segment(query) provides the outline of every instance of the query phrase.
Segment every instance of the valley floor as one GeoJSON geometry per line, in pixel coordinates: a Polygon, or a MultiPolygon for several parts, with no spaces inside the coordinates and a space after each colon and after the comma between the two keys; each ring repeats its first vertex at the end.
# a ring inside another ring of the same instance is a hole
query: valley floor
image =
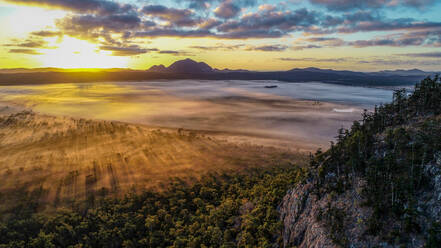
{"type": "Polygon", "coordinates": [[[39,199],[43,206],[52,207],[69,206],[75,202],[100,196],[123,196],[130,192],[139,192],[152,188],[160,190],[174,177],[189,182],[194,181],[207,174],[217,174],[228,171],[240,172],[246,169],[278,165],[301,164],[305,161],[305,155],[291,150],[243,143],[235,143],[218,138],[209,136],[205,133],[180,129],[154,128],[147,126],[117,122],[44,115],[28,111],[6,113],[0,116],[0,178],[2,182],[0,192],[8,201],[0,206],[1,210],[6,211],[13,206],[14,199],[25,192],[40,192],[39,199]]]}

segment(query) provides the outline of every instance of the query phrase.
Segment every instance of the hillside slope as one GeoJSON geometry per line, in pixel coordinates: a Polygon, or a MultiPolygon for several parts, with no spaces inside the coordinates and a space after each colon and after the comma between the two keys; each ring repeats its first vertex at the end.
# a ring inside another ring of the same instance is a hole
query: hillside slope
{"type": "Polygon", "coordinates": [[[331,148],[325,152],[318,151],[311,159],[311,169],[309,179],[288,192],[280,206],[281,218],[284,224],[283,238],[285,247],[440,247],[441,241],[441,84],[439,77],[433,79],[427,78],[415,86],[415,90],[410,96],[403,90],[395,91],[393,103],[375,108],[374,113],[364,113],[362,122],[355,121],[350,130],[340,130],[335,144],[331,143],[331,148]]]}
{"type": "Polygon", "coordinates": [[[272,243],[281,241],[276,235],[282,230],[276,208],[289,187],[303,178],[304,174],[302,167],[305,156],[276,148],[226,142],[186,130],[160,129],[117,122],[46,116],[27,111],[0,117],[0,247],[52,247],[262,247],[271,247],[272,243]]]}

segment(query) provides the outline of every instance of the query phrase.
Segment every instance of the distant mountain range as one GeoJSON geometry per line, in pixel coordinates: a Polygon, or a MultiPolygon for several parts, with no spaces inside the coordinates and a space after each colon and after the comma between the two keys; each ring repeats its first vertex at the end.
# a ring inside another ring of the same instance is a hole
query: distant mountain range
{"type": "Polygon", "coordinates": [[[167,67],[163,65],[155,65],[145,71],[122,69],[109,69],[93,71],[67,70],[54,68],[32,69],[8,69],[0,70],[0,85],[16,84],[19,83],[26,84],[49,83],[66,82],[121,81],[125,80],[130,81],[142,81],[164,79],[170,80],[179,79],[229,80],[276,80],[288,82],[303,82],[318,81],[326,83],[342,84],[347,85],[380,86],[408,85],[415,84],[425,77],[437,74],[436,72],[426,72],[418,69],[406,70],[398,70],[392,71],[388,70],[376,72],[358,72],[343,70],[322,69],[313,67],[307,68],[297,68],[286,71],[279,71],[263,72],[243,70],[216,69],[203,62],[199,62],[189,59],[183,59],[175,62],[167,67]]]}
{"type": "Polygon", "coordinates": [[[227,80],[230,79],[255,80],[277,80],[291,82],[314,81],[318,81],[330,83],[358,85],[392,85],[413,84],[428,76],[435,75],[437,72],[426,72],[418,69],[406,70],[396,70],[392,71],[388,70],[377,72],[369,72],[369,73],[344,70],[321,69],[312,67],[306,68],[297,68],[286,71],[262,72],[242,70],[233,70],[225,69],[223,70],[215,69],[203,62],[198,62],[188,59],[177,61],[168,67],[161,65],[152,66],[147,72],[158,73],[162,73],[170,75],[181,75],[181,77],[186,77],[183,75],[191,75],[191,78],[214,79],[212,80],[221,79],[227,80]]]}

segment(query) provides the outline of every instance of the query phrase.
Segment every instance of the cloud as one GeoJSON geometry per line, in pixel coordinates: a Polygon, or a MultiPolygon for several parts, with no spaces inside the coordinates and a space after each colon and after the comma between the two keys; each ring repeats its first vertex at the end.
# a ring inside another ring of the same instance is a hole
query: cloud
{"type": "Polygon", "coordinates": [[[424,40],[424,39],[417,37],[413,38],[403,39],[383,39],[363,40],[358,40],[353,42],[347,43],[355,47],[361,48],[365,47],[376,46],[393,46],[397,47],[412,46],[419,46],[423,44],[424,40]]]}
{"type": "Polygon", "coordinates": [[[10,48],[9,53],[18,53],[30,55],[39,55],[43,54],[36,51],[37,50],[31,49],[20,48],[18,49],[11,49],[10,48]]]}
{"type": "Polygon", "coordinates": [[[284,51],[288,49],[288,46],[284,45],[277,44],[279,45],[272,45],[254,46],[250,46],[246,48],[246,50],[251,51],[258,51],[273,52],[277,52],[284,51]]]}
{"type": "Polygon", "coordinates": [[[143,24],[141,20],[138,16],[131,14],[122,14],[120,15],[108,15],[104,16],[92,15],[78,15],[68,16],[57,21],[56,24],[59,30],[64,34],[81,39],[97,42],[101,36],[103,38],[110,43],[115,43],[114,38],[112,38],[112,34],[119,34],[122,39],[121,41],[131,36],[130,30],[138,30],[143,24]]]}
{"type": "Polygon", "coordinates": [[[221,24],[222,22],[216,19],[212,18],[208,19],[200,23],[198,27],[201,29],[209,30],[221,24]]]}
{"type": "Polygon", "coordinates": [[[202,10],[210,8],[210,7],[212,4],[213,3],[219,1],[217,0],[182,0],[189,3],[189,5],[188,3],[189,8],[194,9],[202,10]]]}
{"type": "Polygon", "coordinates": [[[338,63],[357,64],[377,66],[379,65],[396,68],[397,67],[408,67],[412,66],[413,67],[418,66],[416,67],[423,66],[436,66],[441,64],[441,60],[425,60],[427,59],[420,60],[414,59],[416,60],[390,58],[390,56],[386,56],[382,57],[351,57],[329,58],[313,58],[309,57],[297,58],[286,57],[278,58],[277,60],[288,62],[301,62],[324,63],[338,63]]]}
{"type": "Polygon", "coordinates": [[[283,57],[277,59],[281,61],[298,62],[309,62],[330,63],[328,62],[337,63],[344,62],[348,61],[348,58],[307,58],[309,57],[303,58],[295,58],[283,57]]]}
{"type": "Polygon", "coordinates": [[[322,48],[322,46],[310,44],[311,45],[300,45],[291,47],[292,50],[301,51],[299,50],[310,49],[322,48]]]}
{"type": "Polygon", "coordinates": [[[99,49],[105,51],[111,51],[113,56],[133,56],[143,54],[152,51],[158,51],[158,49],[148,49],[142,48],[137,45],[132,45],[123,47],[111,46],[100,46],[99,49]]]}
{"type": "Polygon", "coordinates": [[[418,66],[438,66],[441,64],[441,60],[425,60],[427,59],[422,60],[418,60],[400,59],[390,59],[386,58],[384,59],[364,60],[359,61],[358,63],[362,64],[366,64],[379,65],[396,67],[401,66],[413,66],[411,67],[418,66]]]}
{"type": "MultiPolygon", "coordinates": [[[[441,22],[422,20],[411,18],[387,18],[387,12],[375,8],[408,6],[417,8],[435,2],[430,0],[375,0],[371,1],[351,0],[309,0],[313,3],[334,10],[344,10],[344,12],[328,11],[318,8],[303,8],[295,9],[294,4],[264,4],[256,6],[263,1],[251,0],[195,0],[173,1],[171,6],[167,0],[155,5],[159,1],[136,1],[132,4],[124,4],[119,0],[7,0],[12,3],[37,5],[71,10],[66,16],[56,22],[56,29],[43,30],[30,33],[29,38],[23,41],[18,41],[7,45],[19,48],[49,48],[44,39],[48,37],[61,37],[65,35],[97,43],[104,50],[111,51],[114,56],[131,56],[151,52],[147,49],[135,45],[142,41],[147,42],[153,38],[167,37],[186,38],[210,38],[221,40],[269,39],[303,35],[292,44],[286,45],[247,45],[242,43],[237,46],[215,44],[203,46],[191,46],[190,49],[207,50],[247,50],[251,51],[280,52],[290,49],[297,51],[301,50],[350,46],[360,48],[375,46],[405,47],[410,46],[441,47],[441,22]],[[359,40],[344,40],[345,35],[354,33],[367,34],[360,37],[373,37],[359,40]],[[378,31],[384,31],[382,36],[375,36],[378,31]],[[193,6],[187,10],[181,6],[193,6]],[[141,6],[142,2],[148,2],[146,6],[141,6]]],[[[158,50],[153,52],[162,53],[158,50]]]]}
{"type": "Polygon", "coordinates": [[[244,44],[226,45],[221,43],[219,43],[213,46],[190,46],[189,48],[195,49],[208,51],[215,50],[221,50],[228,51],[240,49],[240,48],[245,46],[245,44],[244,44]]]}
{"type": "Polygon", "coordinates": [[[116,31],[121,31],[135,29],[141,26],[141,19],[135,15],[125,14],[123,15],[109,15],[105,16],[89,15],[80,15],[70,16],[58,21],[57,26],[65,31],[88,32],[99,29],[102,29],[116,31]]]}
{"type": "Polygon", "coordinates": [[[26,40],[22,42],[21,42],[17,40],[13,40],[16,42],[14,43],[5,44],[5,46],[11,46],[29,48],[41,48],[46,47],[48,43],[46,41],[42,40],[32,40],[28,39],[26,40]]]}
{"type": "Polygon", "coordinates": [[[157,53],[162,54],[167,54],[175,56],[194,56],[194,55],[186,51],[182,51],[168,50],[162,50],[157,53]]]}
{"type": "Polygon", "coordinates": [[[116,2],[107,0],[4,0],[15,4],[34,5],[53,8],[57,8],[74,11],[76,12],[87,13],[112,14],[119,13],[125,13],[135,9],[133,6],[128,4],[120,4],[116,2]]]}
{"type": "Polygon", "coordinates": [[[343,39],[339,38],[331,37],[310,37],[308,38],[304,38],[299,40],[304,41],[310,42],[315,44],[319,44],[320,46],[331,47],[335,47],[342,46],[346,45],[346,43],[343,39]]]}
{"type": "Polygon", "coordinates": [[[279,37],[284,35],[289,32],[302,30],[315,24],[318,24],[317,13],[304,8],[293,11],[286,11],[282,12],[278,11],[261,11],[254,13],[245,15],[239,20],[228,21],[218,27],[217,30],[224,32],[250,32],[250,33],[258,31],[262,32],[264,29],[268,34],[275,33],[280,34],[279,37]]]}
{"type": "Polygon", "coordinates": [[[218,17],[222,18],[227,19],[235,17],[239,14],[241,10],[240,6],[236,5],[232,0],[227,0],[223,2],[214,10],[215,15],[218,17]]]}
{"type": "Polygon", "coordinates": [[[189,10],[183,9],[169,8],[162,5],[149,5],[143,7],[141,12],[151,17],[156,17],[162,20],[169,22],[169,25],[179,26],[194,26],[201,22],[199,19],[194,19],[193,12],[189,10]]]}
{"type": "Polygon", "coordinates": [[[412,57],[429,58],[441,58],[441,52],[427,52],[425,53],[415,53],[399,54],[396,55],[400,56],[412,57]]]}
{"type": "Polygon", "coordinates": [[[435,3],[435,0],[310,0],[311,3],[323,6],[331,10],[340,11],[345,11],[357,9],[374,9],[392,7],[404,7],[421,8],[429,6],[435,3]]]}
{"type": "Polygon", "coordinates": [[[62,36],[63,34],[62,32],[56,31],[43,31],[45,30],[41,31],[31,32],[31,35],[43,37],[51,37],[62,36]]]}
{"type": "Polygon", "coordinates": [[[158,37],[174,37],[188,38],[215,37],[215,35],[214,34],[207,30],[191,30],[169,29],[152,29],[152,30],[136,32],[134,35],[134,37],[142,38],[145,37],[153,38],[158,37]]]}
{"type": "MultiPolygon", "coordinates": [[[[25,48],[24,49],[22,53],[30,52],[29,53],[29,54],[33,54],[33,52],[27,50],[32,50],[28,48],[39,49],[54,49],[58,47],[49,46],[48,42],[40,38],[37,38],[31,37],[23,40],[16,39],[12,39],[11,43],[4,44],[4,46],[9,47],[25,48]]],[[[11,49],[14,50],[20,51],[20,49],[11,49]]]]}

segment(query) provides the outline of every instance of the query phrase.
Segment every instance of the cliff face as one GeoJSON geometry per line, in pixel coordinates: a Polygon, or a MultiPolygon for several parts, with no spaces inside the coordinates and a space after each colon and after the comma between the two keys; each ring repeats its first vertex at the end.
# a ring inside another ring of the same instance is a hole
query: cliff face
{"type": "Polygon", "coordinates": [[[310,160],[310,175],[306,181],[298,185],[287,193],[279,207],[284,228],[282,236],[284,247],[441,247],[441,81],[437,77],[433,79],[428,78],[416,85],[415,90],[410,96],[404,90],[395,92],[393,102],[375,109],[374,113],[364,113],[362,123],[355,121],[350,130],[340,130],[335,144],[331,143],[331,148],[325,152],[318,151],[310,160]]]}
{"type": "Polygon", "coordinates": [[[308,183],[297,186],[294,190],[290,190],[284,198],[280,207],[281,217],[284,226],[283,237],[283,243],[284,247],[298,246],[299,247],[336,247],[328,236],[324,224],[316,220],[319,212],[318,209],[321,208],[324,202],[319,200],[318,198],[311,194],[312,184],[308,183]]]}
{"type": "MultiPolygon", "coordinates": [[[[318,247],[398,247],[394,243],[383,239],[378,235],[368,235],[369,220],[373,212],[371,208],[364,206],[363,197],[361,193],[365,182],[361,179],[357,179],[355,187],[340,195],[326,194],[319,197],[314,192],[314,184],[312,180],[298,186],[287,192],[280,206],[281,220],[284,226],[283,235],[283,247],[297,247],[301,248],[318,247]],[[328,217],[323,216],[326,212],[336,215],[331,217],[330,223],[328,217]]],[[[427,189],[418,192],[417,204],[418,216],[414,222],[421,228],[420,233],[410,234],[409,241],[405,247],[424,247],[427,243],[433,229],[432,223],[441,222],[441,153],[439,153],[435,162],[424,166],[424,176],[428,178],[427,189]]],[[[400,223],[388,219],[388,226],[384,231],[388,232],[400,223]]]]}

